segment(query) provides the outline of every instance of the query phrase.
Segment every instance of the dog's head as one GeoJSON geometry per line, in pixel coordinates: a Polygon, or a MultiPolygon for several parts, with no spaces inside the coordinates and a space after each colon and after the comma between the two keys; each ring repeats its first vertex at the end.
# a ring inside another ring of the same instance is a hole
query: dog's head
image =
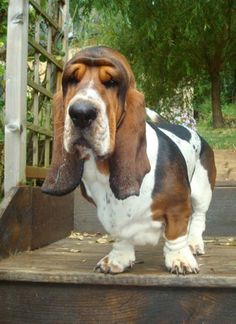
{"type": "Polygon", "coordinates": [[[104,47],[91,47],[80,51],[65,66],[62,79],[62,91],[57,94],[54,101],[54,148],[51,168],[43,186],[44,192],[58,195],[70,192],[79,184],[82,175],[83,161],[89,158],[92,153],[96,160],[108,160],[110,183],[111,189],[117,198],[123,199],[131,195],[138,195],[143,178],[150,168],[146,152],[145,119],[145,107],[143,95],[136,90],[134,75],[126,59],[117,51],[104,47]]]}

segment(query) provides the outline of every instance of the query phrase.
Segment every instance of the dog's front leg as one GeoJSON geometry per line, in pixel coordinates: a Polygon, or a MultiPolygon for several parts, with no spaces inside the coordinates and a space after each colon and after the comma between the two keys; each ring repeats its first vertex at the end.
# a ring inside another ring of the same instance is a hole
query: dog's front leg
{"type": "Polygon", "coordinates": [[[109,273],[114,274],[121,273],[128,269],[132,267],[135,262],[135,255],[134,246],[126,240],[121,240],[123,241],[116,242],[114,243],[112,251],[98,262],[95,268],[95,271],[105,273],[109,273]]]}

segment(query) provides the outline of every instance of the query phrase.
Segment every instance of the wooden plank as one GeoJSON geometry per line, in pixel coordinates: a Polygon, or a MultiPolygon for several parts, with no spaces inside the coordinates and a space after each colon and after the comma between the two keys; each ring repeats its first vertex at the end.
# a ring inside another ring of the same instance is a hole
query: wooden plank
{"type": "Polygon", "coordinates": [[[69,195],[65,196],[61,199],[43,194],[40,188],[35,188],[23,186],[22,187],[14,188],[6,196],[1,204],[0,213],[0,258],[4,258],[17,252],[40,247],[53,242],[66,236],[70,233],[73,228],[73,195],[69,195]]]}
{"type": "Polygon", "coordinates": [[[45,245],[49,244],[65,237],[73,230],[73,202],[74,198],[73,193],[62,197],[56,197],[47,195],[42,193],[41,188],[37,187],[33,188],[32,195],[32,211],[33,215],[32,220],[32,235],[31,248],[35,249],[45,245]]]}
{"type": "MultiPolygon", "coordinates": [[[[50,145],[51,143],[49,138],[45,138],[44,151],[44,167],[48,167],[50,163],[50,145]]],[[[45,127],[50,130],[51,114],[51,106],[49,102],[48,102],[45,107],[46,111],[45,116],[45,127]]],[[[47,88],[50,92],[51,81],[52,65],[50,62],[47,62],[46,80],[47,80],[47,88]]],[[[52,30],[51,26],[48,26],[47,46],[47,50],[51,55],[52,45],[52,30]]],[[[51,0],[49,0],[48,3],[48,12],[51,16],[52,10],[52,4],[51,0]]]]}
{"type": "Polygon", "coordinates": [[[41,16],[43,16],[51,25],[52,26],[58,31],[60,31],[59,28],[58,24],[49,16],[51,15],[49,15],[41,9],[40,5],[33,0],[29,0],[29,2],[41,16]]]}
{"type": "Polygon", "coordinates": [[[36,83],[32,80],[31,80],[28,78],[27,84],[35,90],[41,93],[51,99],[53,98],[53,94],[45,88],[39,84],[36,83]]]}
{"type": "MultiPolygon", "coordinates": [[[[94,272],[94,268],[97,262],[111,250],[112,246],[111,242],[100,244],[98,240],[101,236],[89,236],[87,233],[83,240],[79,239],[64,239],[44,248],[20,254],[1,261],[0,266],[0,280],[12,280],[17,281],[63,283],[104,285],[135,286],[165,287],[176,288],[182,287],[208,288],[236,288],[236,274],[235,270],[236,250],[236,238],[209,238],[206,242],[206,255],[197,258],[200,266],[200,273],[196,275],[179,276],[168,273],[164,265],[163,248],[163,241],[155,247],[148,246],[142,247],[136,247],[136,259],[138,263],[128,272],[118,275],[106,275],[94,272]]],[[[39,218],[35,225],[41,224],[41,229],[46,228],[43,221],[39,218]]]]}
{"type": "Polygon", "coordinates": [[[235,215],[236,205],[236,187],[219,187],[214,190],[213,197],[207,216],[206,225],[206,235],[209,235],[218,236],[216,235],[225,236],[227,235],[232,236],[236,235],[236,219],[235,215]]]}
{"type": "Polygon", "coordinates": [[[74,205],[74,218],[75,230],[81,231],[94,232],[94,233],[99,232],[104,233],[105,231],[102,225],[99,221],[97,215],[97,210],[95,206],[91,203],[89,202],[81,195],[80,188],[79,188],[74,191],[75,196],[74,205]]]}
{"type": "Polygon", "coordinates": [[[4,191],[6,193],[13,187],[20,183],[25,183],[26,150],[26,130],[25,126],[26,114],[26,101],[27,79],[27,51],[28,29],[28,5],[27,1],[21,0],[13,0],[9,2],[8,15],[8,25],[7,48],[6,82],[6,99],[5,122],[5,168],[4,191]]]}
{"type": "Polygon", "coordinates": [[[37,125],[35,125],[31,123],[26,123],[27,128],[34,132],[44,135],[48,137],[53,137],[53,131],[45,128],[43,128],[37,125]]]}
{"type": "MultiPolygon", "coordinates": [[[[38,126],[39,120],[39,95],[38,91],[34,91],[33,96],[33,121],[36,126],[38,126]]],[[[38,139],[38,135],[35,131],[33,134],[33,165],[36,166],[38,165],[39,152],[38,139]]],[[[34,56],[34,82],[38,85],[40,80],[39,77],[39,64],[40,66],[39,58],[39,54],[37,51],[34,56]]],[[[41,18],[39,15],[37,18],[36,16],[35,27],[35,40],[38,44],[40,40],[40,22],[41,18]]]]}
{"type": "Polygon", "coordinates": [[[32,166],[27,165],[26,168],[26,177],[29,179],[45,179],[46,176],[48,171],[48,168],[44,168],[40,167],[32,166]]]}
{"type": "Polygon", "coordinates": [[[15,253],[29,249],[31,244],[31,225],[32,221],[31,196],[31,189],[28,187],[22,187],[20,188],[12,188],[10,192],[6,196],[3,201],[1,205],[0,216],[0,259],[8,256],[15,253]]]}
{"type": "Polygon", "coordinates": [[[231,289],[197,289],[148,287],[135,287],[105,286],[99,285],[95,286],[89,285],[67,285],[3,282],[0,286],[0,293],[2,300],[0,305],[1,317],[1,322],[6,323],[42,324],[49,323],[87,323],[91,324],[104,323],[146,323],[150,324],[163,323],[235,323],[236,313],[236,299],[235,290],[231,289]]]}
{"type": "Polygon", "coordinates": [[[218,187],[236,187],[236,180],[217,180],[216,185],[218,187]]]}
{"type": "Polygon", "coordinates": [[[68,60],[69,49],[68,48],[68,43],[69,25],[70,18],[69,9],[69,0],[65,0],[64,3],[62,10],[63,16],[62,23],[64,32],[63,43],[63,50],[65,54],[64,59],[65,64],[68,60]]]}
{"type": "Polygon", "coordinates": [[[29,44],[33,47],[44,56],[49,60],[55,65],[56,65],[58,69],[62,71],[63,69],[63,65],[58,61],[57,61],[53,55],[48,53],[47,50],[44,49],[41,45],[36,43],[33,39],[29,38],[29,41],[28,39],[29,44]]]}

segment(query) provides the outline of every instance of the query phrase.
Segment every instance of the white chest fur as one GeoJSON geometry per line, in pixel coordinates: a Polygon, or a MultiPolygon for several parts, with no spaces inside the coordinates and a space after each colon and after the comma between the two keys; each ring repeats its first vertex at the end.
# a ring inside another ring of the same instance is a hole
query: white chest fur
{"type": "Polygon", "coordinates": [[[134,244],[142,245],[145,244],[157,244],[160,234],[160,230],[162,227],[162,223],[152,220],[150,207],[152,202],[152,192],[154,187],[155,175],[158,147],[158,140],[155,131],[147,124],[146,134],[147,136],[147,152],[151,167],[151,171],[144,177],[139,196],[133,196],[123,200],[116,199],[110,188],[109,181],[109,177],[100,173],[96,167],[94,157],[91,155],[89,160],[84,165],[83,181],[85,185],[88,195],[92,197],[96,204],[98,217],[106,230],[108,232],[116,239],[127,239],[134,244]]]}

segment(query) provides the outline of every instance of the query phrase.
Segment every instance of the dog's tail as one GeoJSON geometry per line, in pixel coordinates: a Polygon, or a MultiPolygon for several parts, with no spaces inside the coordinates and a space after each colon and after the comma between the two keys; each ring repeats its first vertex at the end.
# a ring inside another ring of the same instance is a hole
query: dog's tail
{"type": "Polygon", "coordinates": [[[153,122],[155,124],[164,123],[168,123],[168,121],[153,110],[147,107],[146,108],[146,114],[152,123],[153,122]]]}

